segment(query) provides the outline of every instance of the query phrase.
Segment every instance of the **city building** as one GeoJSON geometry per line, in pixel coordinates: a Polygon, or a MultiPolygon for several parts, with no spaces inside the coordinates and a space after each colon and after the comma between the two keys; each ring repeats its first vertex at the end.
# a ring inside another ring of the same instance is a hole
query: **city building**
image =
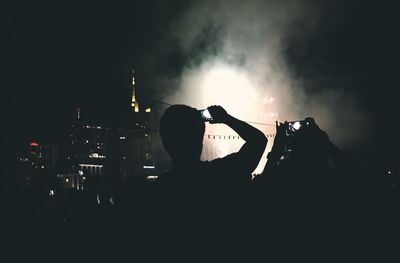
{"type": "Polygon", "coordinates": [[[134,75],[134,71],[132,71],[132,89],[131,106],[126,118],[122,120],[117,125],[106,125],[104,120],[93,120],[80,108],[75,109],[68,140],[63,168],[58,175],[64,187],[80,190],[95,190],[99,188],[100,182],[108,181],[106,182],[115,181],[124,182],[135,176],[142,176],[144,177],[153,176],[156,169],[154,158],[154,117],[152,106],[144,101],[139,100],[136,91],[134,75]]]}
{"type": "Polygon", "coordinates": [[[41,180],[47,175],[54,171],[58,157],[58,150],[55,146],[51,145],[42,144],[36,141],[31,141],[23,146],[16,158],[16,176],[14,182],[21,186],[27,186],[31,185],[33,181],[41,180]]]}
{"type": "Polygon", "coordinates": [[[156,125],[155,124],[154,111],[150,102],[143,100],[139,100],[140,97],[137,96],[134,70],[132,70],[132,79],[131,86],[132,92],[131,107],[128,118],[123,125],[123,128],[118,129],[117,139],[118,139],[117,148],[118,148],[120,163],[119,161],[120,173],[122,180],[126,180],[134,176],[148,176],[156,167],[154,159],[154,154],[155,144],[153,138],[156,125]]]}
{"type": "Polygon", "coordinates": [[[40,144],[36,141],[32,141],[27,144],[17,156],[17,163],[20,168],[33,169],[31,170],[38,169],[43,169],[54,168],[56,164],[57,158],[57,149],[55,146],[49,145],[40,144]]]}

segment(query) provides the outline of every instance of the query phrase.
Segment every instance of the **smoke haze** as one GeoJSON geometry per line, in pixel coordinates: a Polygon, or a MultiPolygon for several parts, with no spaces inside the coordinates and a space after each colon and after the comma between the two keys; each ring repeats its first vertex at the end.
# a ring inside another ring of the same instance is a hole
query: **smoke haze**
{"type": "MultiPolygon", "coordinates": [[[[308,116],[313,117],[321,128],[327,131],[331,139],[337,144],[341,146],[350,144],[364,138],[357,135],[360,129],[366,130],[365,117],[352,94],[345,90],[347,83],[343,87],[337,86],[333,87],[323,76],[305,79],[292,68],[286,56],[286,52],[293,39],[302,38],[313,34],[323,13],[327,7],[312,1],[261,1],[257,0],[243,1],[218,0],[220,1],[193,1],[177,19],[171,23],[168,38],[178,43],[177,47],[184,56],[184,68],[178,79],[165,79],[163,83],[169,83],[169,89],[163,93],[162,99],[169,102],[187,104],[200,109],[215,104],[221,105],[234,116],[244,120],[272,124],[278,121],[303,119],[308,116]]],[[[206,134],[233,134],[233,132],[219,126],[209,125],[206,134]]],[[[223,155],[235,149],[222,146],[223,142],[213,141],[219,150],[209,158],[223,155]]],[[[274,133],[274,126],[254,125],[268,134],[274,133]]],[[[269,139],[268,149],[273,141],[269,139]]],[[[237,141],[236,148],[240,147],[237,141]]]]}

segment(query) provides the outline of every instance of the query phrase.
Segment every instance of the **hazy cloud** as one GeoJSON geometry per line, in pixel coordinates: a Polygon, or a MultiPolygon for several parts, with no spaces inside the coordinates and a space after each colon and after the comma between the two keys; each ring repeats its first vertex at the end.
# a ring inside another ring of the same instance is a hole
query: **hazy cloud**
{"type": "MultiPolygon", "coordinates": [[[[163,99],[173,103],[184,103],[200,108],[215,104],[223,105],[227,110],[242,119],[273,124],[275,120],[297,120],[309,116],[314,117],[319,125],[326,130],[332,139],[341,146],[363,138],[357,134],[360,129],[365,130],[365,118],[354,96],[346,91],[346,85],[334,87],[322,76],[318,76],[314,79],[304,78],[292,69],[285,56],[285,52],[293,39],[304,38],[313,34],[317,27],[325,7],[319,3],[312,1],[287,1],[261,0],[239,1],[218,0],[220,1],[193,1],[184,12],[170,24],[168,37],[169,41],[173,40],[179,50],[183,54],[184,62],[182,73],[179,77],[163,80],[164,84],[171,83],[162,95],[163,99]]],[[[275,130],[270,126],[262,126],[263,132],[269,133],[275,130]]]]}

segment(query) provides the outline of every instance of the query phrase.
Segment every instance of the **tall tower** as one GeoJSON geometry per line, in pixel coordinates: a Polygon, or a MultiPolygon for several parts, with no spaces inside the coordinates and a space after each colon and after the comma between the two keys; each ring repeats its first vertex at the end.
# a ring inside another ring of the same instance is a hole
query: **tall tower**
{"type": "Polygon", "coordinates": [[[136,99],[135,81],[135,79],[134,70],[132,70],[132,95],[131,106],[134,110],[134,112],[139,112],[139,104],[137,100],[136,99]]]}

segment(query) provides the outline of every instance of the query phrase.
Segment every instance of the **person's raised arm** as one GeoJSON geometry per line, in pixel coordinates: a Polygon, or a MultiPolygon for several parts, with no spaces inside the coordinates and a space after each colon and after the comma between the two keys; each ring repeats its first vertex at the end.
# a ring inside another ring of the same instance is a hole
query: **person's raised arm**
{"type": "Polygon", "coordinates": [[[237,154],[238,159],[238,163],[234,164],[250,173],[254,171],[257,166],[264,151],[268,140],[264,134],[260,131],[247,123],[236,118],[230,115],[220,106],[209,106],[208,109],[213,119],[210,123],[221,123],[227,125],[235,131],[245,142],[237,154]]]}
{"type": "Polygon", "coordinates": [[[286,135],[286,131],[288,124],[285,120],[285,123],[280,123],[276,122],[276,132],[274,141],[273,146],[270,153],[269,153],[267,157],[268,159],[266,164],[262,173],[262,175],[266,175],[273,174],[274,171],[277,167],[279,161],[282,156],[283,156],[284,152],[285,145],[287,144],[286,135]]]}

